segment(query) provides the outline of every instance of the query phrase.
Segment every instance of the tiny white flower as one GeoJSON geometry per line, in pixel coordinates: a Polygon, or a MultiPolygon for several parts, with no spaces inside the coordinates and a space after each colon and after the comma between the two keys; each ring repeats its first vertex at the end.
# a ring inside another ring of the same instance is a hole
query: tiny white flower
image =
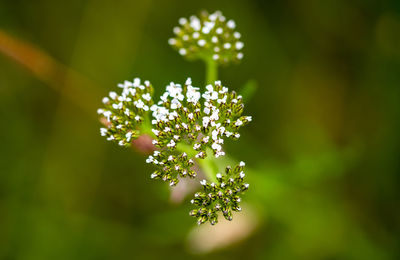
{"type": "Polygon", "coordinates": [[[179,19],[179,24],[181,25],[185,25],[187,23],[187,19],[182,17],[182,18],[179,19]]]}
{"type": "Polygon", "coordinates": [[[213,140],[217,140],[218,138],[219,131],[216,129],[215,128],[212,132],[212,138],[213,140]]]}
{"type": "Polygon", "coordinates": [[[210,118],[208,117],[203,117],[202,121],[203,127],[207,127],[210,121],[210,118]]]}
{"type": "Polygon", "coordinates": [[[187,96],[187,101],[192,103],[195,104],[197,103],[200,98],[200,92],[196,90],[198,90],[198,88],[195,88],[189,85],[187,89],[186,98],[187,96]]]}
{"type": "Polygon", "coordinates": [[[236,25],[234,21],[233,20],[229,20],[227,23],[228,28],[233,29],[234,29],[236,25]]]}
{"type": "Polygon", "coordinates": [[[231,48],[231,44],[230,43],[226,43],[222,46],[226,49],[230,49],[231,48]]]}
{"type": "Polygon", "coordinates": [[[154,157],[153,156],[149,156],[146,160],[146,163],[150,163],[154,161],[154,157]]]}
{"type": "Polygon", "coordinates": [[[145,105],[143,101],[140,99],[136,100],[138,101],[134,101],[134,105],[138,108],[139,108],[143,109],[145,105]]]}
{"type": "Polygon", "coordinates": [[[204,39],[200,39],[198,42],[198,45],[202,47],[205,46],[206,42],[204,39]]]}
{"type": "Polygon", "coordinates": [[[176,43],[177,42],[175,38],[170,38],[168,41],[169,44],[171,45],[175,45],[176,43]]]}
{"type": "Polygon", "coordinates": [[[171,140],[167,145],[167,147],[175,147],[176,144],[174,140],[172,138],[171,140]]]}
{"type": "Polygon", "coordinates": [[[210,115],[210,120],[216,121],[219,120],[219,109],[217,109],[213,111],[211,117],[210,115]]]}
{"type": "Polygon", "coordinates": [[[204,186],[208,183],[207,182],[204,178],[201,182],[200,180],[200,184],[204,186]]]}
{"type": "Polygon", "coordinates": [[[110,121],[110,117],[112,113],[111,111],[106,111],[104,112],[103,113],[103,114],[106,118],[109,123],[110,121]]]}
{"type": "Polygon", "coordinates": [[[181,31],[182,30],[178,27],[174,27],[173,30],[173,31],[175,34],[179,34],[181,31]]]}
{"type": "Polygon", "coordinates": [[[225,95],[222,99],[218,99],[217,101],[219,104],[224,103],[226,103],[227,99],[227,95],[225,95]]]}
{"type": "Polygon", "coordinates": [[[240,42],[236,42],[235,47],[237,50],[241,50],[244,46],[243,42],[242,42],[238,41],[240,42]]]}
{"type": "Polygon", "coordinates": [[[106,136],[106,134],[108,130],[105,128],[100,128],[101,137],[102,136],[106,136]]]}
{"type": "Polygon", "coordinates": [[[182,48],[180,49],[179,50],[179,54],[183,56],[186,55],[187,52],[186,49],[182,48]]]}
{"type": "Polygon", "coordinates": [[[129,142],[130,141],[132,136],[132,132],[128,132],[125,136],[127,138],[127,142],[129,142]]]}
{"type": "Polygon", "coordinates": [[[144,100],[149,101],[151,100],[151,96],[150,93],[145,93],[147,94],[143,94],[142,96],[144,100]]]}
{"type": "Polygon", "coordinates": [[[111,106],[115,109],[122,109],[123,105],[121,101],[120,103],[116,104],[115,103],[111,106]]]}
{"type": "Polygon", "coordinates": [[[112,91],[112,92],[109,93],[110,98],[114,100],[117,98],[117,93],[112,91]]]}
{"type": "Polygon", "coordinates": [[[192,35],[192,36],[194,39],[198,39],[200,36],[201,35],[197,32],[194,32],[192,35]]]}
{"type": "Polygon", "coordinates": [[[190,25],[195,31],[199,31],[201,28],[201,24],[199,19],[195,16],[191,16],[190,19],[190,25]]]}
{"type": "Polygon", "coordinates": [[[139,87],[141,82],[140,78],[134,78],[133,85],[135,87],[139,87]]]}
{"type": "Polygon", "coordinates": [[[104,97],[102,100],[103,103],[106,104],[109,102],[109,98],[108,97],[104,97]]]}
{"type": "Polygon", "coordinates": [[[202,29],[202,33],[206,34],[210,34],[208,33],[212,30],[208,27],[203,27],[202,29]]]}
{"type": "Polygon", "coordinates": [[[244,124],[243,123],[239,118],[235,123],[236,126],[240,126],[244,124]]]}
{"type": "Polygon", "coordinates": [[[213,150],[220,151],[222,149],[221,145],[217,144],[218,143],[213,143],[211,147],[213,150]]]}

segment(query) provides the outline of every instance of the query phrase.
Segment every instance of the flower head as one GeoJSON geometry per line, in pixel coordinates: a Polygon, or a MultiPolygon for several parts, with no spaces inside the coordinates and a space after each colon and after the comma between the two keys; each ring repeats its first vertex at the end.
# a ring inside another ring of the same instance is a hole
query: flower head
{"type": "Polygon", "coordinates": [[[193,87],[190,78],[189,78],[183,87],[179,84],[171,83],[166,88],[166,92],[161,96],[161,100],[150,108],[152,112],[153,118],[152,123],[154,127],[153,132],[156,136],[154,143],[160,149],[157,153],[150,156],[148,162],[158,166],[160,168],[155,173],[154,178],[159,178],[174,184],[178,183],[178,177],[195,177],[196,173],[190,169],[196,159],[203,159],[209,155],[217,157],[224,156],[223,146],[225,138],[236,139],[241,135],[238,132],[239,128],[251,121],[251,117],[246,116],[242,116],[244,105],[242,101],[242,97],[233,91],[229,92],[227,87],[222,86],[221,82],[217,81],[212,85],[206,85],[206,92],[200,93],[199,88],[193,87]],[[176,149],[178,145],[184,148],[191,153],[181,153],[176,149]]]}
{"type": "Polygon", "coordinates": [[[101,128],[100,131],[101,135],[106,137],[107,140],[116,142],[122,146],[129,146],[134,138],[137,138],[141,132],[140,127],[150,108],[153,103],[152,98],[153,88],[150,83],[151,82],[146,81],[142,85],[139,78],[135,78],[133,82],[127,81],[118,85],[118,87],[122,88],[121,94],[117,94],[116,92],[110,92],[108,97],[103,97],[104,108],[98,109],[98,114],[105,118],[105,127],[101,128]]]}
{"type": "Polygon", "coordinates": [[[201,58],[212,59],[222,64],[239,61],[243,58],[242,48],[245,46],[240,40],[241,36],[240,32],[235,31],[236,25],[233,20],[227,20],[219,10],[209,15],[206,11],[202,11],[198,17],[193,15],[189,19],[183,18],[179,18],[179,27],[175,27],[173,31],[175,35],[174,37],[169,39],[169,44],[175,48],[181,55],[191,59],[197,59],[201,58]]]}
{"type": "Polygon", "coordinates": [[[218,222],[218,212],[222,212],[223,216],[228,220],[233,220],[232,211],[241,211],[240,203],[241,199],[240,195],[249,188],[249,184],[243,182],[245,175],[243,171],[243,166],[239,165],[233,168],[227,166],[224,174],[218,173],[217,176],[217,183],[209,182],[205,180],[200,182],[203,187],[203,191],[197,192],[191,202],[194,205],[198,207],[190,212],[190,216],[196,217],[199,225],[208,221],[213,225],[218,222]]]}

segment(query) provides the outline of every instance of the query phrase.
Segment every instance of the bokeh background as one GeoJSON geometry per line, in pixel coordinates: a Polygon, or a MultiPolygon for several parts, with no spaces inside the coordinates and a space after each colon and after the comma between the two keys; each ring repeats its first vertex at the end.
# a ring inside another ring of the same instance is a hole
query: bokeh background
{"type": "Polygon", "coordinates": [[[399,204],[400,132],[400,1],[396,0],[288,0],[204,1],[96,0],[0,0],[0,259],[339,259],[399,259],[400,208],[399,204]],[[246,161],[249,171],[247,175],[251,188],[244,199],[246,209],[241,215],[245,224],[225,226],[216,230],[198,230],[188,213],[190,206],[186,198],[182,204],[171,202],[167,185],[150,180],[151,167],[145,164],[143,155],[131,149],[123,149],[101,138],[96,110],[101,104],[101,98],[123,81],[137,76],[151,81],[159,94],[170,81],[182,82],[190,75],[195,85],[201,86],[204,81],[204,65],[200,62],[186,62],[166,43],[179,17],[195,14],[201,9],[222,10],[225,16],[234,19],[245,43],[243,63],[220,69],[220,78],[227,86],[238,91],[251,79],[259,85],[255,94],[248,102],[245,111],[254,118],[253,123],[243,129],[241,139],[225,147],[231,156],[246,161]],[[211,241],[211,247],[201,247],[211,241]]]}

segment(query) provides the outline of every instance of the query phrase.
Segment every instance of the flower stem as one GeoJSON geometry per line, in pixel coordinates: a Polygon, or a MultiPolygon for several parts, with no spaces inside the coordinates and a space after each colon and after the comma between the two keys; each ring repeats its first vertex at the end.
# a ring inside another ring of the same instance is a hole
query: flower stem
{"type": "Polygon", "coordinates": [[[146,134],[153,138],[155,137],[154,134],[151,130],[152,130],[152,126],[150,122],[150,119],[147,115],[146,117],[145,115],[144,120],[142,124],[141,131],[144,134],[146,134]]]}
{"type": "Polygon", "coordinates": [[[202,169],[206,176],[208,180],[212,182],[216,182],[216,173],[218,172],[218,168],[215,162],[213,157],[213,153],[211,149],[209,148],[207,148],[206,153],[207,151],[207,156],[203,159],[197,160],[197,161],[199,165],[202,169]]]}
{"type": "Polygon", "coordinates": [[[211,58],[207,58],[206,60],[205,58],[206,68],[206,84],[212,84],[217,80],[218,76],[218,65],[216,61],[215,61],[211,58]]]}
{"type": "MultiPolygon", "coordinates": [[[[216,182],[216,173],[218,170],[218,168],[214,160],[213,155],[211,149],[207,148],[209,149],[206,150],[207,154],[206,158],[202,159],[198,159],[196,160],[198,164],[202,171],[209,181],[216,182]]],[[[187,153],[191,157],[195,155],[196,152],[192,149],[192,147],[186,144],[180,143],[177,146],[177,150],[187,153]]]]}

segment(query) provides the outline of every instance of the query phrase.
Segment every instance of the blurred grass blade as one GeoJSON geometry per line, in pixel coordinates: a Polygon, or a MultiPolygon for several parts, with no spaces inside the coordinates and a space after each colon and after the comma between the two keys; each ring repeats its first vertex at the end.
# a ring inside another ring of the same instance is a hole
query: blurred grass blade
{"type": "Polygon", "coordinates": [[[246,103],[253,97],[257,90],[258,86],[258,84],[256,80],[250,79],[252,80],[248,80],[239,92],[240,95],[242,95],[244,102],[245,103],[246,103]]]}
{"type": "Polygon", "coordinates": [[[59,62],[50,55],[32,44],[17,38],[0,29],[0,52],[28,70],[35,77],[54,89],[61,92],[61,94],[66,96],[86,112],[93,116],[97,116],[93,111],[96,111],[97,103],[95,99],[96,95],[96,88],[92,82],[77,72],[59,62]]]}

